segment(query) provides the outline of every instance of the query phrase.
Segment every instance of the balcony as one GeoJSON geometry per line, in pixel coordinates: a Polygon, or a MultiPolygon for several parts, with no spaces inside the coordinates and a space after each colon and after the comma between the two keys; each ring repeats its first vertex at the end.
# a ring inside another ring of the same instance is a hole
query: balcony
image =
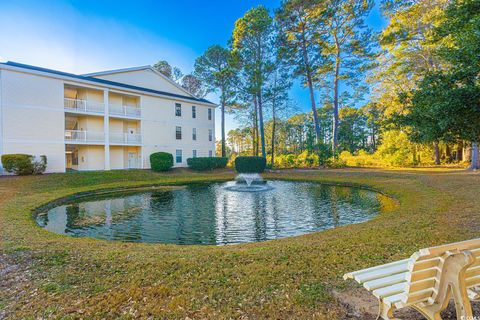
{"type": "Polygon", "coordinates": [[[77,99],[65,98],[64,101],[64,107],[65,111],[69,112],[80,113],[85,113],[104,114],[105,112],[105,108],[103,103],[94,102],[81,99],[77,99]]]}
{"type": "Polygon", "coordinates": [[[137,107],[122,105],[109,104],[109,115],[112,116],[116,116],[130,118],[135,118],[139,119],[141,116],[141,109],[137,107]]]}
{"type": "Polygon", "coordinates": [[[136,134],[120,132],[111,132],[109,136],[111,145],[112,144],[131,145],[141,145],[142,141],[142,137],[141,134],[136,134]]]}
{"type": "Polygon", "coordinates": [[[68,143],[91,144],[103,144],[105,141],[105,136],[103,132],[86,131],[76,130],[65,130],[65,142],[68,143]]]}

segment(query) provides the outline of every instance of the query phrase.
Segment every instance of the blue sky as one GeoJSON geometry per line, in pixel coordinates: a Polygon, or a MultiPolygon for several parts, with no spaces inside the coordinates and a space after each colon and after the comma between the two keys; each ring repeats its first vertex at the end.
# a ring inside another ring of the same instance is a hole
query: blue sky
{"type": "MultiPolygon", "coordinates": [[[[19,0],[11,1],[2,0],[0,4],[0,59],[14,61],[76,73],[85,73],[103,70],[153,64],[159,60],[166,60],[179,67],[186,73],[192,71],[195,58],[211,45],[215,44],[226,45],[231,35],[235,20],[242,16],[249,8],[262,4],[271,10],[279,6],[280,0],[227,0],[123,1],[94,1],[90,0],[62,1],[58,0],[26,1],[19,0]]],[[[306,90],[297,85],[292,90],[291,95],[302,110],[308,110],[308,95],[306,90]]],[[[377,31],[386,25],[376,6],[368,19],[368,24],[377,31]]],[[[233,128],[237,125],[232,117],[227,117],[227,130],[233,128]]],[[[216,102],[216,96],[210,96],[211,100],[216,102]]]]}

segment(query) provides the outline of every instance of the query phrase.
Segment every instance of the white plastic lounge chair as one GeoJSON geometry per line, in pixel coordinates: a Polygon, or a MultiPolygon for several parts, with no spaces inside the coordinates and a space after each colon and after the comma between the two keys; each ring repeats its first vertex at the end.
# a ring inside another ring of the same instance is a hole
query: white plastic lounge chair
{"type": "Polygon", "coordinates": [[[393,314],[394,310],[412,306],[428,319],[441,320],[440,313],[447,307],[452,294],[455,302],[457,319],[473,319],[472,311],[470,300],[477,300],[480,296],[473,289],[480,284],[480,239],[473,239],[467,241],[459,242],[420,250],[407,259],[345,274],[344,279],[353,279],[362,285],[375,296],[379,299],[379,310],[378,319],[394,319],[393,314]]]}

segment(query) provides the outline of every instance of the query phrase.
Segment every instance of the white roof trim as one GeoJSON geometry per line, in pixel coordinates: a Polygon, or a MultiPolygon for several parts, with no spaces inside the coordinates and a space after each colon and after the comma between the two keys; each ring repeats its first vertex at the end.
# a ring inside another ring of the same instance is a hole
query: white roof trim
{"type": "Polygon", "coordinates": [[[151,66],[147,65],[146,66],[142,66],[136,67],[127,68],[108,70],[91,73],[84,74],[80,74],[83,76],[92,77],[98,76],[111,74],[118,73],[128,72],[133,71],[137,71],[151,68],[151,66]]]}
{"type": "Polygon", "coordinates": [[[99,72],[84,74],[82,74],[82,76],[93,77],[112,74],[121,73],[122,73],[145,70],[149,70],[153,72],[176,87],[188,95],[195,98],[198,98],[185,89],[180,85],[151,66],[148,65],[144,66],[134,67],[128,68],[109,70],[107,70],[99,72]]]}

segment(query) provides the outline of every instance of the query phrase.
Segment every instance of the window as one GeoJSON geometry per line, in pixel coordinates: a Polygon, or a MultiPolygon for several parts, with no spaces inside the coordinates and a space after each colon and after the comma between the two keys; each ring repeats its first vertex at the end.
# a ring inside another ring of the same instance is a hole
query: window
{"type": "Polygon", "coordinates": [[[175,116],[180,117],[181,117],[181,105],[180,103],[176,103],[175,106],[175,116]]]}
{"type": "Polygon", "coordinates": [[[212,109],[210,108],[208,108],[208,120],[212,120],[212,109]]]}
{"type": "Polygon", "coordinates": [[[192,150],[192,157],[195,158],[197,157],[197,150],[192,150]]]}
{"type": "Polygon", "coordinates": [[[176,151],[176,163],[182,163],[182,150],[178,149],[176,151]]]}
{"type": "Polygon", "coordinates": [[[213,153],[212,150],[209,150],[209,157],[213,157],[213,153]]]}
{"type": "Polygon", "coordinates": [[[182,138],[182,130],[180,126],[176,126],[176,138],[177,140],[181,140],[182,138]]]}
{"type": "Polygon", "coordinates": [[[209,129],[208,134],[209,141],[212,141],[213,137],[212,129],[209,129]]]}
{"type": "Polygon", "coordinates": [[[192,106],[192,118],[196,118],[196,106],[192,106]]]}
{"type": "Polygon", "coordinates": [[[196,128],[193,128],[192,131],[192,138],[193,140],[197,140],[197,135],[196,128]]]}

